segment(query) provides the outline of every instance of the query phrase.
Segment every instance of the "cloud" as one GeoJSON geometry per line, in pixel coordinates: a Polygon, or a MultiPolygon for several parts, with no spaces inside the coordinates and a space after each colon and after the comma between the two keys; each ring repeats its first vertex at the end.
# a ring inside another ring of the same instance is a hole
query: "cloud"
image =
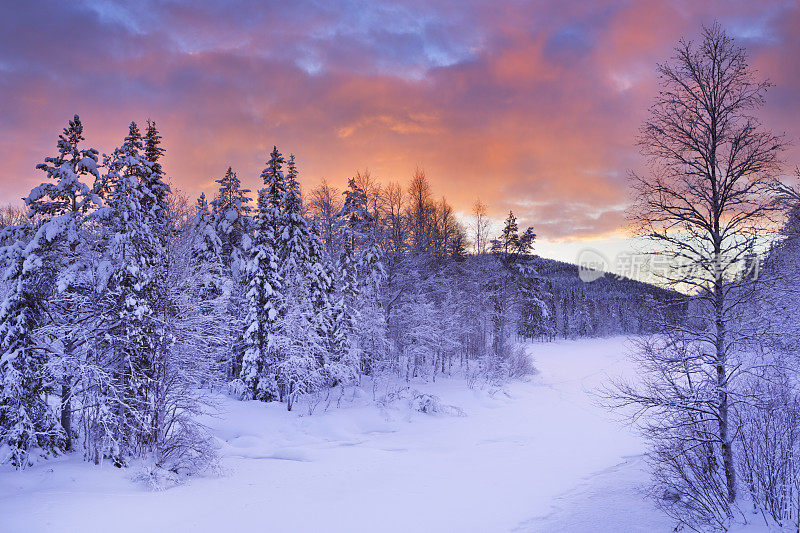
{"type": "MultiPolygon", "coordinates": [[[[168,150],[165,165],[176,186],[188,194],[211,193],[216,180],[230,164],[252,189],[272,144],[296,154],[306,188],[325,177],[340,185],[357,169],[367,167],[382,180],[406,182],[417,164],[425,168],[437,192],[465,212],[479,195],[500,218],[510,209],[545,238],[612,234],[626,224],[622,212],[629,199],[626,173],[643,165],[633,143],[656,90],[655,64],[668,59],[678,38],[696,36],[701,25],[717,18],[751,51],[754,67],[775,82],[762,116],[766,126],[798,137],[800,66],[786,51],[800,49],[800,10],[795,2],[720,1],[703,3],[646,0],[634,2],[481,2],[473,0],[320,3],[310,0],[261,3],[217,2],[121,2],[95,0],[71,3],[30,1],[0,16],[0,127],[0,199],[19,198],[41,180],[34,165],[55,150],[56,135],[75,112],[83,117],[89,143],[108,153],[121,141],[130,120],[156,119],[168,150]]],[[[789,161],[800,162],[796,151],[786,154],[789,161]]]]}

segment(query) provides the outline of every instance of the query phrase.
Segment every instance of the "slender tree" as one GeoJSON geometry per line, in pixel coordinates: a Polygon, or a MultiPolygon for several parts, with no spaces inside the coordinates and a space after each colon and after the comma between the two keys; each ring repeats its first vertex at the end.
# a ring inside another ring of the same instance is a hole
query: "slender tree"
{"type": "Polygon", "coordinates": [[[252,398],[267,401],[279,399],[277,370],[280,362],[279,343],[281,318],[284,314],[285,302],[279,264],[282,248],[279,244],[285,225],[283,205],[285,190],[284,159],[275,146],[261,175],[265,186],[259,193],[258,210],[255,223],[256,229],[250,249],[246,273],[248,281],[248,311],[245,320],[243,336],[245,347],[241,372],[241,377],[252,398]]]}
{"type": "Polygon", "coordinates": [[[658,67],[661,89],[640,134],[640,147],[650,162],[650,173],[632,175],[638,198],[631,214],[640,235],[652,241],[654,252],[668,259],[672,267],[663,274],[665,283],[690,293],[692,316],[685,323],[667,328],[669,342],[658,340],[642,349],[649,376],[643,388],[622,387],[623,397],[648,412],[659,414],[647,428],[654,440],[656,456],[671,459],[660,464],[659,481],[673,485],[681,496],[671,507],[679,519],[690,521],[724,521],[737,497],[737,481],[733,442],[736,432],[730,413],[737,400],[737,381],[748,366],[743,353],[749,335],[733,326],[744,299],[735,273],[758,241],[774,207],[767,192],[775,186],[774,175],[785,140],[763,129],[752,112],[763,104],[770,83],[757,79],[745,53],[718,24],[704,28],[701,42],[680,41],[673,60],[658,67]]]}
{"type": "Polygon", "coordinates": [[[481,254],[486,253],[488,246],[488,240],[489,223],[487,205],[479,198],[474,202],[472,211],[473,217],[472,228],[474,235],[474,240],[473,242],[475,254],[481,254]]]}
{"type": "Polygon", "coordinates": [[[170,187],[165,181],[165,176],[160,160],[166,152],[161,145],[162,138],[157,129],[154,121],[148,120],[145,133],[142,140],[143,144],[143,159],[150,163],[148,172],[144,174],[139,186],[144,192],[142,208],[150,213],[146,214],[162,242],[168,238],[170,230],[167,218],[168,210],[168,199],[170,192],[170,187]]]}

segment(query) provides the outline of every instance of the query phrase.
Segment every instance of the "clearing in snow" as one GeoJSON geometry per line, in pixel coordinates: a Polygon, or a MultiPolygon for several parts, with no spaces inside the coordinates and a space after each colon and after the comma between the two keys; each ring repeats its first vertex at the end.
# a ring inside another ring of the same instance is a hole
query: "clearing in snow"
{"type": "MultiPolygon", "coordinates": [[[[131,481],[134,470],[86,464],[78,456],[53,460],[19,472],[5,465],[0,476],[0,512],[3,531],[293,531],[476,531],[587,531],[668,532],[673,526],[642,494],[641,486],[647,482],[642,460],[644,442],[614,414],[597,405],[591,392],[612,377],[634,373],[625,337],[531,344],[528,349],[541,373],[526,382],[513,382],[500,390],[467,388],[462,378],[410,385],[411,389],[439,397],[439,412],[421,413],[422,402],[398,383],[389,388],[400,393],[397,399],[376,406],[371,386],[348,391],[339,408],[319,409],[309,417],[304,402],[289,414],[283,405],[220,398],[218,417],[208,419],[220,448],[222,469],[218,475],[191,479],[186,483],[157,493],[131,481]]],[[[379,386],[378,398],[387,391],[379,386]]]]}

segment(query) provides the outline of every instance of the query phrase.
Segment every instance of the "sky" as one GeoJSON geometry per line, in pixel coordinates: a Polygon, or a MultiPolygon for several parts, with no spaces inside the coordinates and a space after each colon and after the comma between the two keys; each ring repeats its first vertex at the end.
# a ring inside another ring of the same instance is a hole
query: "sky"
{"type": "MultiPolygon", "coordinates": [[[[796,143],[800,136],[800,1],[671,0],[577,1],[381,0],[228,2],[74,0],[70,2],[0,2],[0,202],[15,202],[44,178],[34,165],[55,152],[57,135],[76,112],[83,120],[88,144],[107,154],[120,144],[130,121],[156,120],[167,151],[164,165],[174,188],[188,195],[213,194],[217,180],[230,164],[245,184],[257,190],[259,174],[273,145],[296,157],[306,191],[324,179],[341,188],[357,170],[366,168],[381,181],[407,183],[416,166],[425,169],[437,196],[443,196],[464,216],[478,196],[498,220],[512,209],[523,226],[534,226],[540,254],[572,261],[584,248],[599,248],[609,258],[631,246],[624,211],[630,200],[627,173],[645,169],[634,140],[657,91],[656,65],[669,59],[679,38],[697,39],[702,24],[717,21],[750,52],[752,67],[775,84],[760,115],[765,126],[796,143]]],[[[787,173],[800,163],[800,148],[785,152],[787,173]]]]}

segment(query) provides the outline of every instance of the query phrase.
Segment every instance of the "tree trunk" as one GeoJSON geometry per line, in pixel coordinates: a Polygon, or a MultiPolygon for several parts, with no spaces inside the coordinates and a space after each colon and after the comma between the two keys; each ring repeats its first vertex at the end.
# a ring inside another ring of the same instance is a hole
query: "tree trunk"
{"type": "Polygon", "coordinates": [[[69,376],[63,377],[61,395],[61,411],[60,415],[61,423],[66,434],[65,443],[65,451],[71,451],[72,447],[71,413],[71,377],[69,376]]]}
{"type": "Polygon", "coordinates": [[[727,356],[725,344],[726,340],[726,326],[724,320],[724,296],[722,282],[719,278],[715,284],[716,344],[716,366],[719,409],[719,433],[728,500],[732,504],[736,499],[736,484],[732,445],[728,418],[729,410],[727,388],[727,356]]]}
{"type": "MultiPolygon", "coordinates": [[[[65,450],[69,452],[72,448],[71,410],[71,385],[72,377],[67,375],[62,378],[61,393],[61,407],[60,418],[61,424],[65,432],[65,450]]],[[[74,350],[74,344],[71,338],[65,342],[65,348],[64,353],[66,361],[71,361],[72,354],[74,350]]]]}

